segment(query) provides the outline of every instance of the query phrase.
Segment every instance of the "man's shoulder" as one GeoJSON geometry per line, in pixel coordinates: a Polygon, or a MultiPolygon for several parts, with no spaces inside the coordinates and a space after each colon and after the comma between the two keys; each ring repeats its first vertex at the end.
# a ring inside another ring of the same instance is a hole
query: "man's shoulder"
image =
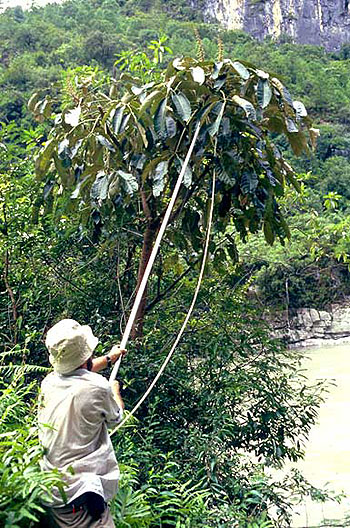
{"type": "Polygon", "coordinates": [[[93,386],[97,387],[95,388],[107,389],[109,388],[109,384],[106,378],[98,373],[92,372],[85,370],[83,373],[79,374],[81,378],[82,379],[93,386]]]}
{"type": "Polygon", "coordinates": [[[91,389],[99,389],[104,391],[109,389],[110,386],[106,378],[99,374],[83,369],[77,369],[75,372],[68,375],[63,375],[52,372],[45,377],[41,384],[42,390],[56,387],[64,389],[70,387],[78,387],[78,385],[89,387],[91,389]]]}
{"type": "Polygon", "coordinates": [[[51,384],[54,383],[57,378],[57,374],[54,372],[50,372],[50,373],[46,375],[46,377],[42,380],[41,385],[41,387],[42,389],[51,384]]]}

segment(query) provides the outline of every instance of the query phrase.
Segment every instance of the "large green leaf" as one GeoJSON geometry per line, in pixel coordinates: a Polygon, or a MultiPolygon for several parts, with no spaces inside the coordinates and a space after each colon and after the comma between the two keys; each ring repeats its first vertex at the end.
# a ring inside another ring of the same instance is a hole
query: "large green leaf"
{"type": "Polygon", "coordinates": [[[108,149],[109,151],[114,152],[115,152],[115,148],[113,145],[107,138],[100,134],[99,133],[96,137],[97,141],[104,147],[108,149]]]}
{"type": "Polygon", "coordinates": [[[120,125],[119,134],[125,133],[124,132],[126,129],[128,123],[130,119],[131,115],[129,113],[125,115],[124,116],[120,125]]]}
{"type": "Polygon", "coordinates": [[[166,118],[166,122],[167,136],[170,138],[172,138],[176,136],[177,130],[176,122],[171,116],[167,116],[166,118]]]}
{"type": "Polygon", "coordinates": [[[212,79],[215,80],[217,79],[220,73],[222,67],[224,63],[222,62],[215,62],[214,64],[214,68],[212,73],[211,76],[212,79]]]}
{"type": "Polygon", "coordinates": [[[161,97],[162,93],[160,90],[156,90],[147,95],[147,96],[142,103],[139,112],[140,117],[152,103],[157,100],[157,98],[161,97]]]}
{"type": "Polygon", "coordinates": [[[235,184],[235,178],[229,175],[226,170],[222,162],[222,159],[216,159],[215,161],[215,165],[216,175],[218,179],[227,185],[231,186],[235,184]]]}
{"type": "Polygon", "coordinates": [[[102,201],[106,199],[108,194],[109,176],[103,171],[99,171],[96,176],[96,178],[92,186],[91,185],[90,196],[92,200],[102,201]]]}
{"type": "Polygon", "coordinates": [[[218,114],[214,122],[208,129],[209,134],[213,137],[214,136],[216,135],[219,129],[222,119],[224,112],[225,106],[225,102],[221,102],[220,104],[219,102],[220,108],[218,114]]]}
{"type": "Polygon", "coordinates": [[[304,134],[300,132],[298,133],[289,133],[288,131],[287,136],[290,144],[294,153],[298,156],[299,156],[304,152],[308,152],[308,146],[306,138],[304,134]]]}
{"type": "Polygon", "coordinates": [[[256,112],[254,107],[252,103],[249,101],[237,95],[234,95],[232,99],[238,105],[242,108],[243,108],[245,112],[248,119],[256,120],[256,112]]]}
{"type": "Polygon", "coordinates": [[[307,117],[308,114],[306,109],[303,103],[299,101],[293,101],[293,106],[294,108],[298,119],[305,117],[307,117]]]}
{"type": "Polygon", "coordinates": [[[148,145],[148,141],[146,133],[146,131],[139,121],[136,119],[135,123],[138,130],[142,139],[144,147],[147,149],[148,145]]]}
{"type": "Polygon", "coordinates": [[[292,118],[286,117],[285,120],[286,125],[288,132],[293,133],[297,133],[299,130],[296,124],[292,118]]]}
{"type": "Polygon", "coordinates": [[[272,91],[269,84],[268,80],[264,79],[259,79],[258,83],[257,92],[257,97],[259,104],[262,108],[265,108],[270,103],[272,96],[272,91]]]}
{"type": "Polygon", "coordinates": [[[165,185],[165,176],[167,175],[169,163],[167,159],[166,161],[162,161],[157,165],[153,174],[153,189],[152,189],[154,197],[161,196],[159,195],[163,192],[165,185]]]}
{"type": "Polygon", "coordinates": [[[42,113],[45,118],[49,118],[51,116],[52,110],[52,102],[49,96],[47,96],[43,102],[40,108],[40,112],[42,113]]]}
{"type": "Polygon", "coordinates": [[[127,194],[132,195],[138,190],[138,183],[136,178],[132,173],[128,173],[118,169],[117,174],[121,177],[124,189],[126,190],[127,194]]]}
{"type": "Polygon", "coordinates": [[[164,98],[160,103],[155,113],[154,120],[154,127],[155,131],[159,138],[164,139],[167,137],[166,120],[166,112],[167,98],[164,98]]]}
{"type": "Polygon", "coordinates": [[[71,167],[72,163],[71,156],[71,151],[69,146],[69,142],[68,138],[63,139],[58,145],[57,153],[60,160],[63,168],[67,169],[67,168],[71,167]]]}
{"type": "Polygon", "coordinates": [[[180,93],[172,95],[172,100],[175,106],[176,112],[182,120],[186,123],[188,122],[191,116],[191,105],[189,101],[185,95],[181,92],[180,93]]]}
{"type": "Polygon", "coordinates": [[[247,80],[250,76],[250,74],[247,68],[241,63],[237,61],[236,61],[232,63],[232,65],[234,68],[244,80],[247,80]]]}
{"type": "Polygon", "coordinates": [[[52,162],[52,155],[54,150],[56,146],[54,138],[52,138],[46,142],[43,148],[40,153],[35,160],[35,169],[37,178],[41,180],[45,177],[50,166],[52,162]]]}
{"type": "Polygon", "coordinates": [[[269,245],[273,245],[275,238],[275,236],[270,220],[267,219],[264,221],[263,228],[265,239],[269,245]]]}
{"type": "Polygon", "coordinates": [[[125,108],[126,107],[123,106],[116,108],[112,120],[112,129],[115,135],[119,134],[122,121],[125,109],[125,108]]]}
{"type": "Polygon", "coordinates": [[[203,69],[200,67],[199,66],[191,68],[191,71],[193,79],[195,82],[201,85],[205,82],[205,73],[203,69]]]}
{"type": "MultiPolygon", "coordinates": [[[[192,182],[192,170],[189,164],[188,164],[185,171],[183,178],[183,182],[184,186],[188,188],[191,186],[192,182]]],[[[179,167],[179,172],[181,171],[184,163],[184,161],[182,158],[178,158],[177,163],[179,167]]]]}
{"type": "Polygon", "coordinates": [[[36,91],[30,98],[27,105],[29,110],[33,112],[35,107],[39,100],[39,95],[36,91]]]}
{"type": "Polygon", "coordinates": [[[293,108],[293,101],[291,96],[289,92],[279,79],[275,78],[272,78],[271,82],[272,82],[274,86],[278,89],[283,100],[286,102],[293,108]]]}
{"type": "Polygon", "coordinates": [[[258,185],[258,178],[255,172],[251,172],[245,171],[242,176],[240,186],[244,193],[251,193],[255,191],[258,185]]]}

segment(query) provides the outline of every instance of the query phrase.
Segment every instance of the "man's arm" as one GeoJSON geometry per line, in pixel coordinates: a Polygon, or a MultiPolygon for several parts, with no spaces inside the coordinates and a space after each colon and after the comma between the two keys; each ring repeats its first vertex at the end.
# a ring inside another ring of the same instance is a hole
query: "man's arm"
{"type": "Polygon", "coordinates": [[[122,398],[120,392],[120,385],[118,381],[116,380],[112,382],[111,386],[113,394],[114,397],[118,406],[121,410],[124,410],[125,406],[122,398]]]}
{"type": "Polygon", "coordinates": [[[109,354],[105,356],[94,358],[92,364],[92,372],[98,372],[108,367],[109,366],[109,362],[107,358],[109,357],[110,359],[111,364],[113,364],[117,361],[120,356],[124,356],[126,354],[126,350],[124,349],[120,349],[119,346],[115,345],[116,346],[113,346],[109,354]]]}

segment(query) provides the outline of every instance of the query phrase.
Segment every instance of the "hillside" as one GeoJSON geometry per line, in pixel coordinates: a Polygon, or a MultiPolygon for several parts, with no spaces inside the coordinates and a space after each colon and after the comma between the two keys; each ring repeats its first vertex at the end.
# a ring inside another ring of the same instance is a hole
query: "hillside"
{"type": "MultiPolygon", "coordinates": [[[[309,194],[308,203],[319,215],[324,209],[324,196],[334,193],[340,215],[330,218],[329,235],[321,237],[315,224],[301,244],[298,238],[292,260],[286,267],[283,257],[265,248],[266,258],[252,259],[252,265],[264,270],[261,286],[264,292],[270,283],[269,266],[277,266],[273,273],[277,289],[281,288],[279,295],[266,293],[268,299],[283,305],[285,274],[295,274],[295,281],[290,280],[292,307],[302,306],[306,303],[314,303],[319,308],[349,291],[347,273],[341,262],[347,262],[347,242],[339,236],[342,230],[338,223],[345,220],[350,195],[348,186],[350,150],[350,136],[347,126],[350,120],[350,87],[347,74],[350,63],[345,46],[339,53],[327,53],[320,47],[287,43],[278,44],[272,41],[259,42],[241,31],[221,31],[225,56],[249,61],[276,73],[290,89],[295,97],[302,100],[321,131],[316,153],[304,159],[291,159],[301,173],[311,172],[308,178],[309,194]],[[300,271],[304,266],[305,257],[310,264],[310,275],[306,283],[300,271]]],[[[101,68],[111,75],[116,57],[127,57],[130,49],[133,53],[147,51],[148,43],[162,34],[167,36],[166,43],[175,55],[196,55],[197,45],[193,28],[197,26],[207,58],[216,58],[218,31],[214,25],[186,21],[186,16],[192,18],[197,14],[193,8],[183,7],[184,3],[158,3],[105,0],[71,0],[60,5],[54,4],[33,11],[7,10],[0,18],[0,31],[4,38],[0,45],[0,87],[1,91],[0,112],[2,121],[33,124],[32,118],[25,105],[34,91],[56,93],[60,83],[71,69],[85,65],[101,68]]],[[[301,215],[306,208],[300,204],[301,215]]]]}
{"type": "MultiPolygon", "coordinates": [[[[202,19],[210,23],[218,23],[228,30],[243,31],[260,40],[267,37],[277,40],[288,41],[299,44],[323,45],[327,51],[339,51],[342,46],[350,42],[350,7],[347,0],[243,0],[231,2],[216,0],[193,0],[189,3],[183,2],[161,1],[143,1],[126,0],[122,2],[110,2],[111,7],[123,7],[130,12],[136,9],[142,12],[148,12],[155,8],[184,19],[202,19]]],[[[0,3],[0,13],[8,7],[12,8],[19,4],[24,9],[29,9],[33,3],[29,1],[16,2],[16,0],[6,0],[0,3]]],[[[34,5],[40,7],[52,3],[61,3],[68,0],[37,0],[34,5]]]]}

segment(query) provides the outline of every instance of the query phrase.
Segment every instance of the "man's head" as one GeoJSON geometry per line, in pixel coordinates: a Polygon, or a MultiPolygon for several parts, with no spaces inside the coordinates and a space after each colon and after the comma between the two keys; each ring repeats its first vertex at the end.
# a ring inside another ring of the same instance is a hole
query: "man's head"
{"type": "Polygon", "coordinates": [[[80,325],[77,321],[70,319],[63,319],[55,325],[48,331],[45,342],[47,348],[50,354],[49,360],[55,371],[61,374],[66,374],[73,371],[88,361],[92,354],[98,343],[98,339],[94,336],[90,327],[86,325],[80,325]]]}

